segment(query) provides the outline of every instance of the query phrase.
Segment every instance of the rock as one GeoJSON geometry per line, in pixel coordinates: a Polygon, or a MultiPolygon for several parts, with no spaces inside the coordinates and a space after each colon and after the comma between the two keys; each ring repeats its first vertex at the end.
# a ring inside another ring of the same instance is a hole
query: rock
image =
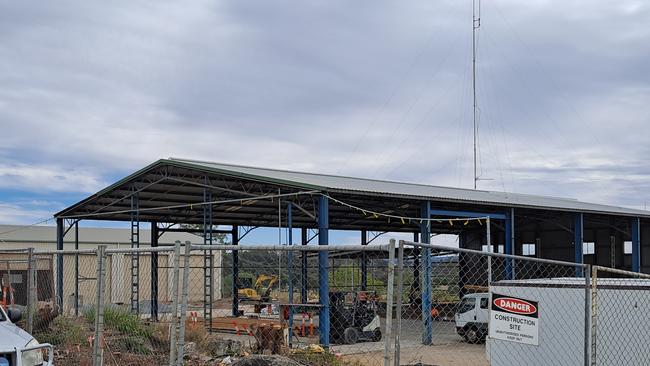
{"type": "Polygon", "coordinates": [[[233,363],[232,366],[304,366],[300,363],[285,357],[277,355],[251,355],[251,356],[243,358],[233,363]]]}
{"type": "Polygon", "coordinates": [[[239,341],[230,340],[226,340],[214,337],[211,337],[205,340],[205,349],[207,349],[211,355],[215,357],[231,355],[237,355],[241,353],[242,347],[242,343],[239,341]]]}
{"type": "Polygon", "coordinates": [[[207,355],[203,355],[203,354],[199,356],[199,360],[204,363],[206,363],[212,360],[212,357],[207,355]]]}
{"type": "Polygon", "coordinates": [[[188,342],[184,344],[184,353],[186,357],[193,357],[197,351],[197,347],[195,342],[188,342]]]}

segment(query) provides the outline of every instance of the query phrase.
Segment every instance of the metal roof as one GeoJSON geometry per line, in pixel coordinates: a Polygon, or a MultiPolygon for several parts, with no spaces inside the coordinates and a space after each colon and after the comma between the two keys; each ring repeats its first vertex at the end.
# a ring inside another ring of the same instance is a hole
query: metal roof
{"type": "Polygon", "coordinates": [[[650,212],[646,211],[615,206],[584,202],[574,199],[514,193],[477,190],[380,180],[273,169],[176,158],[171,158],[164,161],[221,173],[238,176],[244,178],[264,180],[271,183],[282,184],[309,189],[346,193],[363,193],[367,194],[407,198],[502,206],[507,207],[520,207],[536,209],[544,209],[629,216],[650,217],[650,212]]]}

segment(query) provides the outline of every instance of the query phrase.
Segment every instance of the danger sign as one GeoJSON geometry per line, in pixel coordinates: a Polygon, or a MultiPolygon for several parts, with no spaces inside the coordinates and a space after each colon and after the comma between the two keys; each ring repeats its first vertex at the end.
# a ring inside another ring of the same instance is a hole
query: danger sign
{"type": "Polygon", "coordinates": [[[489,337],[501,340],[533,345],[538,345],[539,313],[538,302],[509,296],[492,293],[491,298],[489,329],[489,337]]]}

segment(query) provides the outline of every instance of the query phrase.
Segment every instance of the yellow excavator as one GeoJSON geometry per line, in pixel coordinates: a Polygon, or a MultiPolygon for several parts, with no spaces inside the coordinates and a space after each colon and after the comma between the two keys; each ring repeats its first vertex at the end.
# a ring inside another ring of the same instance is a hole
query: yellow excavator
{"type": "Polygon", "coordinates": [[[238,289],[238,296],[240,300],[258,302],[262,303],[270,301],[270,295],[273,288],[278,282],[278,277],[275,275],[270,275],[262,274],[258,276],[253,285],[252,277],[240,277],[239,280],[240,287],[238,289]]]}

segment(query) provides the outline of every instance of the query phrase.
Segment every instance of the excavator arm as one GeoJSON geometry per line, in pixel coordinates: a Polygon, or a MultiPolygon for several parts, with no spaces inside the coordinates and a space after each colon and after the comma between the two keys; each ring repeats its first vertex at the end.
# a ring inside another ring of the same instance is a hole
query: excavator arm
{"type": "Polygon", "coordinates": [[[270,294],[274,286],[278,281],[278,276],[272,275],[267,275],[263,274],[258,276],[255,285],[255,289],[260,296],[261,300],[266,302],[270,298],[270,294]]]}

